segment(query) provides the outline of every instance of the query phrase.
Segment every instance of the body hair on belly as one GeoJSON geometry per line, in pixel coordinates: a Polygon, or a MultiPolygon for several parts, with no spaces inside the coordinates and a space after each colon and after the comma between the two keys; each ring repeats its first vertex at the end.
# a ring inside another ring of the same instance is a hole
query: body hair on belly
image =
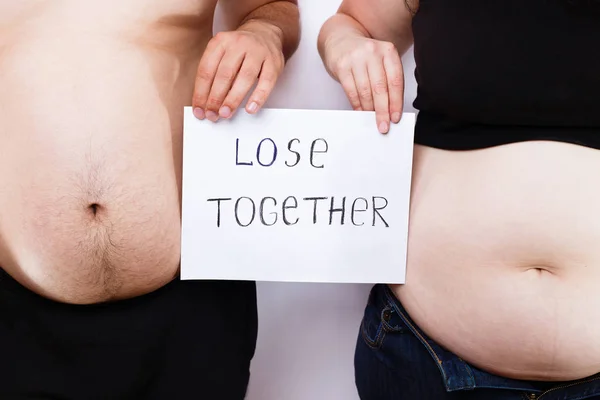
{"type": "Polygon", "coordinates": [[[83,269],[87,271],[81,279],[82,284],[103,288],[106,294],[111,294],[115,293],[119,290],[123,283],[114,264],[120,257],[122,253],[121,246],[113,240],[113,222],[101,217],[93,217],[97,220],[91,222],[86,228],[87,232],[78,242],[75,247],[80,255],[83,269]]]}
{"type": "Polygon", "coordinates": [[[72,195],[68,196],[69,202],[63,206],[70,208],[79,216],[74,218],[74,227],[79,233],[78,238],[74,244],[75,256],[80,264],[80,269],[76,274],[82,285],[101,288],[109,297],[120,289],[123,284],[121,274],[123,270],[121,266],[117,269],[115,265],[124,254],[123,246],[114,238],[115,225],[120,221],[115,221],[116,214],[112,210],[124,200],[122,191],[115,190],[115,186],[105,177],[111,174],[105,174],[106,165],[103,160],[102,151],[90,151],[85,153],[85,170],[73,172],[68,180],[70,182],[72,195]]]}

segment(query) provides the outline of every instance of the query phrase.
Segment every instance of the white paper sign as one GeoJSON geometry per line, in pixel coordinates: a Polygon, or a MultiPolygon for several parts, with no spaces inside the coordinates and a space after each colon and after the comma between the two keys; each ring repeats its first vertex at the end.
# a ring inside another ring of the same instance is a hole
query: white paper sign
{"type": "Polygon", "coordinates": [[[272,281],[376,283],[405,283],[405,278],[415,115],[409,112],[384,136],[377,131],[373,112],[265,109],[253,116],[241,111],[231,120],[222,120],[216,123],[197,120],[188,106],[185,110],[184,133],[182,245],[181,278],[272,281]]]}

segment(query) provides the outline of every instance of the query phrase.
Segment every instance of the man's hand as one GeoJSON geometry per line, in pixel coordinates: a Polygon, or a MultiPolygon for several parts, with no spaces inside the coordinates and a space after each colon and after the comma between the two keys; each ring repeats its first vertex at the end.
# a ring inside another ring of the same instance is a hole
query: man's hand
{"type": "Polygon", "coordinates": [[[284,67],[285,61],[282,49],[282,41],[275,26],[269,27],[251,22],[235,31],[220,32],[210,41],[199,64],[193,99],[194,115],[200,119],[206,119],[215,122],[220,118],[231,118],[242,102],[257,81],[257,85],[246,103],[245,108],[248,113],[255,113],[264,105],[284,67]]]}
{"type": "Polygon", "coordinates": [[[337,40],[330,43],[331,47],[326,50],[328,54],[326,66],[329,71],[341,84],[354,110],[375,111],[378,130],[382,133],[388,133],[390,126],[390,122],[399,123],[403,109],[404,83],[403,69],[400,56],[393,43],[376,40],[357,35],[341,37],[337,40]]]}

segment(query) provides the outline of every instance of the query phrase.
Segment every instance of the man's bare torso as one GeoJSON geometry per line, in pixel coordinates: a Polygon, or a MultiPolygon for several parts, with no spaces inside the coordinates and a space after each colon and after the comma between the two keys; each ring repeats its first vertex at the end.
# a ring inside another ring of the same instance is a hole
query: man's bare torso
{"type": "Polygon", "coordinates": [[[0,266],[24,285],[38,293],[56,300],[75,303],[87,303],[125,298],[152,291],[176,277],[179,263],[182,119],[183,107],[191,103],[196,69],[204,48],[212,36],[212,24],[216,1],[133,1],[109,3],[75,0],[56,3],[35,1],[7,2],[0,5],[0,226],[0,266]]]}

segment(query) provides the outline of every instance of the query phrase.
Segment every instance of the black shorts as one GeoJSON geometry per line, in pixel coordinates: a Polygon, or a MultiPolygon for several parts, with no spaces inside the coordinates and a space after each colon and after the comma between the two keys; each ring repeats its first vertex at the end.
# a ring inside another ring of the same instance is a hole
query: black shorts
{"type": "Polygon", "coordinates": [[[94,305],[73,305],[54,302],[29,291],[0,269],[0,399],[5,400],[133,400],[137,399],[160,400],[240,400],[244,398],[249,379],[250,362],[254,354],[257,336],[256,286],[253,282],[213,281],[182,281],[178,279],[150,294],[119,302],[94,305]]]}

